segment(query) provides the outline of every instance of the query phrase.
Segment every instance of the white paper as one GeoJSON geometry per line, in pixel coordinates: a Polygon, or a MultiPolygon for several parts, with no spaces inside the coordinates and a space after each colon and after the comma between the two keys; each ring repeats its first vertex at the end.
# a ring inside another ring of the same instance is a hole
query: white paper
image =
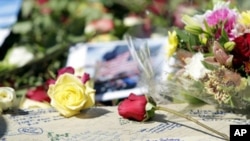
{"type": "MultiPolygon", "coordinates": [[[[116,106],[112,107],[94,107],[80,113],[82,114],[69,118],[65,118],[53,109],[40,109],[19,111],[15,113],[2,115],[0,122],[0,140],[9,140],[13,141],[18,140],[33,141],[31,140],[42,141],[49,140],[78,141],[82,140],[87,141],[150,141],[219,141],[223,141],[221,137],[201,127],[194,123],[187,120],[162,111],[156,112],[156,116],[148,122],[138,122],[125,119],[119,116],[118,111],[116,106]]],[[[231,124],[250,124],[250,120],[243,116],[217,109],[211,106],[195,107],[189,106],[186,104],[170,104],[165,106],[180,111],[221,132],[229,135],[229,128],[231,124]]]]}

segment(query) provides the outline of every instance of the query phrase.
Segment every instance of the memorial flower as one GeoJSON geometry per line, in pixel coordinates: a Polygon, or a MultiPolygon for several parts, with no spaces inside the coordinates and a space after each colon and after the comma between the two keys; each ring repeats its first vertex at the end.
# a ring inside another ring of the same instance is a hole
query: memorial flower
{"type": "MultiPolygon", "coordinates": [[[[185,24],[184,30],[175,28],[172,32],[176,32],[177,39],[176,50],[173,54],[172,58],[176,60],[176,64],[173,66],[176,71],[169,74],[173,77],[167,79],[162,86],[165,91],[161,96],[168,96],[180,101],[193,103],[198,101],[209,104],[215,105],[221,108],[226,108],[245,109],[250,106],[250,92],[249,94],[250,85],[249,81],[250,67],[250,51],[249,47],[250,43],[250,26],[249,19],[250,15],[248,11],[239,12],[241,11],[229,2],[224,2],[220,1],[215,3],[213,9],[207,10],[203,14],[191,15],[184,15],[183,20],[185,24]]],[[[168,40],[171,40],[173,37],[169,35],[168,40]]],[[[166,50],[167,53],[171,51],[166,50]]]]}
{"type": "MultiPolygon", "coordinates": [[[[213,105],[217,108],[238,110],[239,111],[249,111],[250,103],[250,85],[249,81],[250,65],[249,43],[250,25],[249,20],[250,12],[242,12],[229,2],[220,1],[216,1],[213,8],[206,11],[202,14],[190,15],[184,15],[182,19],[185,25],[183,29],[175,28],[169,31],[165,53],[166,57],[166,65],[172,65],[163,68],[171,68],[171,71],[167,70],[164,72],[164,78],[155,80],[154,68],[151,64],[150,55],[150,51],[147,45],[136,46],[135,41],[130,37],[128,40],[129,48],[133,57],[137,62],[142,71],[142,77],[143,81],[147,86],[148,92],[148,96],[152,96],[161,102],[182,102],[192,104],[208,104],[213,105]]],[[[197,123],[195,120],[181,113],[155,105],[153,109],[158,110],[162,110],[180,116],[197,123]]],[[[219,134],[227,140],[229,140],[228,136],[215,131],[207,126],[202,125],[202,127],[219,134]]],[[[121,114],[124,118],[132,118],[131,114],[140,112],[126,112],[125,116],[121,114]]],[[[126,110],[132,109],[132,102],[126,110]]]]}
{"type": "MultiPolygon", "coordinates": [[[[49,84],[48,94],[51,100],[50,104],[61,114],[66,117],[70,117],[80,113],[81,110],[89,108],[95,105],[95,91],[93,88],[92,82],[90,79],[89,75],[85,73],[83,76],[77,76],[67,71],[65,71],[59,75],[54,84],[49,84]]],[[[66,70],[70,70],[68,67],[66,70]]]]}
{"type": "Polygon", "coordinates": [[[229,138],[227,135],[213,129],[206,125],[191,117],[192,116],[185,115],[179,112],[165,107],[159,106],[156,103],[152,97],[147,95],[137,95],[133,93],[129,93],[131,94],[125,99],[119,103],[118,107],[118,111],[119,115],[126,119],[138,121],[140,122],[144,122],[154,117],[155,113],[155,111],[159,110],[174,114],[180,117],[184,118],[193,122],[208,130],[217,134],[228,140],[229,138]]]}
{"type": "Polygon", "coordinates": [[[147,97],[146,97],[143,95],[136,95],[133,93],[132,92],[129,96],[129,97],[119,104],[118,109],[119,115],[120,115],[125,118],[130,119],[132,119],[138,121],[145,121],[154,116],[154,108],[155,102],[151,101],[152,102],[148,102],[147,97]]]}
{"type": "Polygon", "coordinates": [[[33,100],[41,102],[46,102],[44,101],[49,102],[50,102],[50,99],[48,95],[47,94],[46,88],[43,86],[37,86],[37,87],[30,89],[27,91],[26,97],[33,100]]]}
{"type": "Polygon", "coordinates": [[[15,90],[13,88],[9,87],[0,87],[0,113],[5,110],[7,110],[13,108],[15,106],[16,98],[15,90]]]}

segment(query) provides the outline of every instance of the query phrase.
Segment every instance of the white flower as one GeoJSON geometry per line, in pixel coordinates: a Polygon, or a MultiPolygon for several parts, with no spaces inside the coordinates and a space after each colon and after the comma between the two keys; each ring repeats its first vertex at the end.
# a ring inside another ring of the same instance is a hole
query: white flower
{"type": "Polygon", "coordinates": [[[143,23],[143,21],[140,17],[134,16],[127,16],[129,17],[125,17],[123,21],[123,23],[124,25],[129,27],[137,25],[143,23]]]}
{"type": "Polygon", "coordinates": [[[204,59],[203,54],[199,52],[194,55],[192,56],[194,57],[187,59],[189,60],[185,60],[187,61],[187,65],[185,67],[184,75],[190,76],[192,79],[197,80],[204,77],[206,73],[210,72],[210,70],[206,69],[202,63],[202,62],[204,59]]]}
{"type": "Polygon", "coordinates": [[[89,24],[85,26],[85,28],[84,32],[87,34],[88,34],[92,33],[96,31],[95,26],[91,24],[89,24]]]}
{"type": "Polygon", "coordinates": [[[25,47],[23,45],[22,47],[18,47],[11,49],[7,56],[6,60],[9,65],[13,65],[19,67],[21,67],[25,65],[30,62],[30,61],[34,59],[34,55],[25,47]]]}
{"type": "Polygon", "coordinates": [[[13,88],[9,87],[0,87],[0,113],[2,110],[6,110],[13,107],[15,103],[16,97],[15,90],[13,88]]]}

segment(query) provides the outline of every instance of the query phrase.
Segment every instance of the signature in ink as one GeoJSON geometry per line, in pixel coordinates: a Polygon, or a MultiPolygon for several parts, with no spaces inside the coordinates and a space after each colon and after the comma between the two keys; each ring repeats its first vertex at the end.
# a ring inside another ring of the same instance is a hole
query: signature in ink
{"type": "Polygon", "coordinates": [[[19,128],[18,131],[19,133],[31,135],[38,135],[43,133],[43,132],[42,128],[36,127],[21,127],[23,128],[19,128]]]}

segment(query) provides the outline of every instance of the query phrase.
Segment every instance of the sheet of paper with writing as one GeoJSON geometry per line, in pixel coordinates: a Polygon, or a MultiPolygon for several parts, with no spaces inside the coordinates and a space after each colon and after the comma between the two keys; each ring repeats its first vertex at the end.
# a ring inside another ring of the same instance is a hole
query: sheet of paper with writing
{"type": "MultiPolygon", "coordinates": [[[[53,109],[20,110],[10,113],[5,114],[0,117],[0,140],[12,140],[10,141],[20,140],[31,141],[29,140],[43,141],[47,140],[56,141],[54,140],[63,141],[78,141],[82,140],[87,141],[152,141],[211,141],[222,140],[220,137],[193,123],[185,119],[177,117],[168,113],[159,111],[153,119],[148,122],[137,122],[124,119],[119,116],[117,111],[117,107],[95,107],[88,110],[84,111],[79,115],[71,118],[65,118],[61,116],[53,109]]],[[[219,131],[229,135],[229,124],[250,124],[250,120],[245,117],[221,110],[215,109],[211,106],[195,107],[191,107],[186,104],[169,104],[171,105],[166,105],[166,107],[182,111],[198,120],[219,131]]]]}

